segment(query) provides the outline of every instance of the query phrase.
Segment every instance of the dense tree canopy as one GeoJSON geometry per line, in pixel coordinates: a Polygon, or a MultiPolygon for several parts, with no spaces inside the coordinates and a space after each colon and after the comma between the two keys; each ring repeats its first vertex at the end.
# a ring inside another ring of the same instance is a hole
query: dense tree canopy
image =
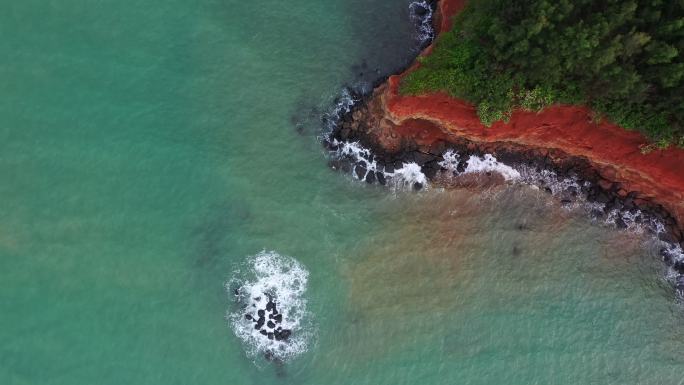
{"type": "Polygon", "coordinates": [[[624,127],[641,131],[663,146],[675,142],[684,146],[684,0],[470,0],[466,9],[455,18],[453,30],[440,36],[431,55],[421,59],[423,65],[406,78],[402,86],[402,92],[412,94],[429,91],[442,90],[476,103],[480,117],[485,124],[508,117],[514,108],[539,110],[552,103],[586,104],[598,113],[597,118],[605,117],[624,127]]]}

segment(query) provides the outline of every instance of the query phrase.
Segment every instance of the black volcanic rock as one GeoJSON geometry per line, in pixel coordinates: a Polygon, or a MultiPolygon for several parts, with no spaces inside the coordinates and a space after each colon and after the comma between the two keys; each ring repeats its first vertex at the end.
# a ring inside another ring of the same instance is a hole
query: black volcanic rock
{"type": "Polygon", "coordinates": [[[416,163],[420,166],[422,166],[431,161],[435,160],[436,157],[433,155],[420,152],[414,152],[413,154],[413,158],[416,163]]]}
{"type": "Polygon", "coordinates": [[[375,182],[376,179],[375,174],[375,173],[371,171],[372,172],[368,172],[365,179],[367,183],[371,184],[375,182]]]}

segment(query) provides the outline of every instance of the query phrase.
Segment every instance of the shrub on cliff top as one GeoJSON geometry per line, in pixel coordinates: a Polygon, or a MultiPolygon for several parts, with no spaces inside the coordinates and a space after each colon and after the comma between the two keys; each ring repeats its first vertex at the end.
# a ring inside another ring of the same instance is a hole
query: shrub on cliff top
{"type": "Polygon", "coordinates": [[[534,0],[519,2],[504,0],[471,0],[465,10],[455,18],[453,30],[440,36],[431,55],[421,59],[422,67],[411,73],[402,84],[401,93],[412,94],[441,90],[477,104],[479,116],[485,124],[507,119],[512,109],[519,108],[537,111],[553,103],[585,104],[625,128],[639,130],[658,143],[682,143],[684,130],[684,0],[605,0],[534,0]]]}

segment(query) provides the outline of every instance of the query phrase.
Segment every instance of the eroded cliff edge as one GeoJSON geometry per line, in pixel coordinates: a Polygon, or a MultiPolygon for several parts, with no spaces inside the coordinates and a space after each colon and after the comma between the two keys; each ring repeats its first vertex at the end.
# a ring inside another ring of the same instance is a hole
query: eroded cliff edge
{"type": "MultiPolygon", "coordinates": [[[[588,199],[605,205],[604,213],[614,210],[639,210],[659,219],[665,226],[659,237],[671,243],[684,245],[684,150],[673,148],[642,153],[641,148],[649,143],[640,133],[625,130],[608,122],[595,122],[589,109],[576,106],[553,106],[539,113],[515,111],[508,123],[498,122],[489,128],[481,124],[475,109],[471,104],[442,93],[414,96],[404,96],[399,93],[399,86],[403,77],[420,64],[416,63],[404,73],[392,76],[361,102],[356,104],[342,119],[332,135],[338,141],[357,141],[371,149],[380,164],[391,169],[402,162],[416,162],[428,178],[435,178],[440,172],[445,150],[454,149],[462,155],[492,154],[500,161],[509,164],[523,164],[538,169],[552,170],[560,175],[572,176],[590,185],[585,192],[588,199]]],[[[439,0],[434,23],[437,31],[449,30],[451,17],[464,8],[465,0],[439,0]]],[[[430,55],[430,45],[421,55],[430,55]]],[[[624,225],[619,217],[616,225],[624,225]]],[[[676,270],[684,270],[684,264],[676,270]]]]}

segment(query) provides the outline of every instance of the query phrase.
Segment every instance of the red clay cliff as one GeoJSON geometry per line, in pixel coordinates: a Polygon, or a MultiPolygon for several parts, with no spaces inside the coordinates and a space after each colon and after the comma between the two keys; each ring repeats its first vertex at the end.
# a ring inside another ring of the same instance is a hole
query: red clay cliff
{"type": "MultiPolygon", "coordinates": [[[[608,122],[594,123],[591,111],[584,107],[559,105],[548,108],[539,113],[520,111],[515,111],[508,123],[498,122],[487,128],[481,123],[472,104],[453,98],[444,93],[437,93],[418,96],[401,96],[398,91],[402,77],[417,67],[416,64],[403,74],[391,76],[386,83],[376,89],[368,108],[376,115],[374,119],[378,126],[375,133],[381,146],[388,151],[397,150],[400,143],[409,139],[422,146],[428,146],[439,141],[466,140],[477,143],[501,146],[512,145],[520,147],[557,151],[571,156],[584,158],[590,162],[602,179],[619,187],[620,192],[638,194],[638,198],[659,203],[677,220],[681,240],[681,230],[684,223],[684,150],[676,148],[656,150],[643,155],[641,148],[649,144],[648,140],[638,132],[628,131],[608,122]]],[[[441,32],[451,29],[451,18],[465,7],[465,0],[440,0],[438,4],[438,15],[435,21],[441,32]]],[[[422,55],[429,54],[432,47],[428,47],[422,55]]]]}

